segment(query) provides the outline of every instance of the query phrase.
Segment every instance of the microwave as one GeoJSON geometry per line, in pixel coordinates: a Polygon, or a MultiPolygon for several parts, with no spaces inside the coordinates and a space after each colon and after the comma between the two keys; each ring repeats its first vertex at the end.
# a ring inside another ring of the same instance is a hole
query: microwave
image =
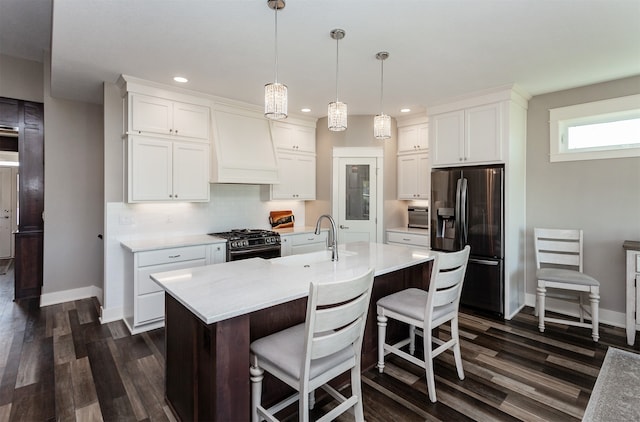
{"type": "Polygon", "coordinates": [[[422,228],[429,229],[429,216],[428,207],[408,207],[408,227],[413,228],[422,228]]]}

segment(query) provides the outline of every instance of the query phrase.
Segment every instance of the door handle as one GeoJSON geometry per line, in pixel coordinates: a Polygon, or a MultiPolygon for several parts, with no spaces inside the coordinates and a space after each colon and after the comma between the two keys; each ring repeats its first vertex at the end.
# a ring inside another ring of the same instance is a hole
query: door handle
{"type": "Polygon", "coordinates": [[[349,229],[349,228],[348,226],[340,225],[339,228],[342,229],[349,229]]]}

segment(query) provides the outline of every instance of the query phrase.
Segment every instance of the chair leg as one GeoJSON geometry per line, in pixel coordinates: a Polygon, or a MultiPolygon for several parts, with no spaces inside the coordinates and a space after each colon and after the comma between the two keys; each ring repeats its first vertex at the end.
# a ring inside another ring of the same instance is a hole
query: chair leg
{"type": "Polygon", "coordinates": [[[592,334],[593,339],[596,343],[599,339],[599,298],[600,300],[599,291],[598,287],[592,289],[589,295],[590,300],[591,304],[592,334]]]}
{"type": "Polygon", "coordinates": [[[537,304],[538,304],[537,308],[539,320],[539,331],[544,333],[545,327],[544,321],[545,311],[545,301],[546,289],[544,285],[538,284],[537,291],[537,304]]]}
{"type": "Polygon", "coordinates": [[[459,336],[458,317],[456,316],[451,322],[451,335],[455,342],[453,350],[456,367],[458,376],[460,380],[464,380],[464,373],[462,364],[460,344],[459,336]]]}
{"type": "Polygon", "coordinates": [[[415,331],[416,327],[413,325],[409,325],[409,336],[410,340],[409,349],[409,353],[414,356],[415,350],[415,331]]]}
{"type": "Polygon", "coordinates": [[[385,366],[384,361],[384,348],[386,332],[387,321],[387,317],[383,315],[377,315],[378,333],[378,362],[377,366],[379,371],[379,373],[383,373],[384,367],[385,366]]]}
{"type": "Polygon", "coordinates": [[[314,390],[309,393],[309,402],[308,400],[309,406],[309,410],[313,410],[315,406],[315,390],[314,390]]]}
{"type": "Polygon", "coordinates": [[[360,365],[357,365],[351,369],[351,385],[352,395],[357,397],[357,402],[354,406],[354,414],[356,422],[364,422],[363,401],[361,384],[360,365]]]}
{"type": "Polygon", "coordinates": [[[307,391],[300,391],[298,400],[299,404],[299,413],[298,420],[302,422],[309,422],[309,398],[311,393],[307,391]]]}
{"type": "Polygon", "coordinates": [[[257,359],[255,359],[252,363],[250,367],[251,393],[251,422],[260,422],[260,418],[258,416],[257,410],[260,405],[261,401],[262,383],[263,378],[264,370],[258,366],[257,359]]]}
{"type": "Polygon", "coordinates": [[[423,339],[425,371],[427,385],[430,401],[435,403],[436,401],[435,381],[434,376],[433,356],[432,341],[432,332],[430,327],[424,327],[423,332],[423,339]]]}
{"type": "Polygon", "coordinates": [[[581,291],[578,295],[579,299],[579,314],[580,322],[583,323],[584,323],[584,300],[584,296],[582,292],[581,291]]]}

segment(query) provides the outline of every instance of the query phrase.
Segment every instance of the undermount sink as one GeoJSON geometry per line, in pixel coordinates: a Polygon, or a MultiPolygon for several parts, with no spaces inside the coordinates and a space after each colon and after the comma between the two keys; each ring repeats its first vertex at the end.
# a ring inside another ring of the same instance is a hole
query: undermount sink
{"type": "MultiPolygon", "coordinates": [[[[322,251],[296,255],[292,255],[271,260],[272,264],[291,266],[309,266],[312,264],[316,264],[326,262],[331,262],[332,250],[324,250],[322,251]]],[[[338,254],[339,258],[357,255],[357,253],[355,252],[339,249],[338,254]]]]}

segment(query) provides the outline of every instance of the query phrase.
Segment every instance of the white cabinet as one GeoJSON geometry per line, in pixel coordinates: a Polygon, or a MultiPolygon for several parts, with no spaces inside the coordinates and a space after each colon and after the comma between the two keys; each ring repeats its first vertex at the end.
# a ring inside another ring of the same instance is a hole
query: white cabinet
{"type": "Polygon", "coordinates": [[[271,200],[282,199],[309,200],[314,200],[316,196],[316,157],[312,155],[278,151],[278,164],[280,179],[280,183],[271,186],[271,200]]]}
{"type": "Polygon", "coordinates": [[[281,235],[281,256],[293,255],[321,251],[327,249],[327,242],[328,232],[324,229],[318,236],[313,232],[281,235]]]}
{"type": "Polygon", "coordinates": [[[502,117],[502,103],[490,103],[430,116],[430,125],[431,157],[433,166],[464,165],[487,163],[504,162],[503,156],[502,117]]]}
{"type": "Polygon", "coordinates": [[[267,194],[263,199],[272,200],[316,200],[316,166],[315,143],[315,127],[301,125],[284,122],[271,122],[271,131],[276,149],[278,164],[279,183],[263,188],[267,194]]]}
{"type": "Polygon", "coordinates": [[[171,201],[189,201],[196,202],[209,200],[209,145],[201,143],[173,141],[160,138],[140,136],[130,136],[128,140],[128,202],[171,201]]]}
{"type": "Polygon", "coordinates": [[[164,290],[151,279],[150,275],[154,273],[201,266],[206,265],[207,255],[206,245],[180,247],[131,253],[126,254],[126,269],[124,297],[124,320],[131,333],[135,334],[152,329],[162,327],[164,323],[164,290]]]}
{"type": "Polygon", "coordinates": [[[135,93],[129,93],[129,132],[140,134],[158,134],[200,139],[209,141],[210,113],[209,107],[177,101],[135,93]]]}
{"type": "Polygon", "coordinates": [[[431,167],[429,159],[429,153],[425,153],[398,155],[397,160],[397,193],[398,199],[411,200],[416,199],[425,200],[429,198],[430,194],[430,173],[431,167]]]}
{"type": "Polygon", "coordinates": [[[224,243],[220,243],[208,245],[207,250],[207,254],[206,263],[207,265],[223,263],[226,262],[226,242],[224,243]]]}
{"type": "Polygon", "coordinates": [[[428,124],[424,123],[424,124],[411,125],[398,128],[398,153],[409,152],[418,152],[427,150],[429,148],[428,139],[428,124]]]}
{"type": "Polygon", "coordinates": [[[409,229],[399,229],[395,230],[387,230],[387,243],[392,244],[409,247],[430,248],[430,236],[428,230],[418,229],[413,230],[409,229]]]}
{"type": "Polygon", "coordinates": [[[636,331],[640,330],[640,242],[629,241],[625,241],[623,246],[626,251],[626,327],[627,341],[628,345],[633,346],[635,341],[636,331]]]}

